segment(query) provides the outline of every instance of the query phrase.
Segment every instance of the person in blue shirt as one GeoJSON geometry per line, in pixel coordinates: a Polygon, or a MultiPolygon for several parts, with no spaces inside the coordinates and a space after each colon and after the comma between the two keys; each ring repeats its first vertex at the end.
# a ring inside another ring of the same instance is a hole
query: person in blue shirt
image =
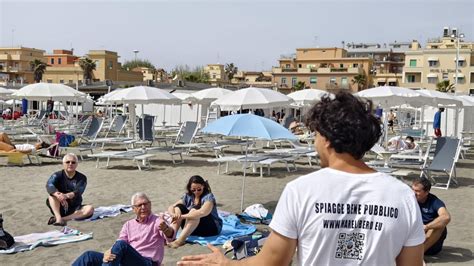
{"type": "Polygon", "coordinates": [[[434,133],[436,137],[441,137],[442,135],[440,127],[441,127],[441,113],[444,112],[444,108],[439,108],[439,109],[435,114],[433,123],[434,133]]]}
{"type": "Polygon", "coordinates": [[[421,177],[422,178],[415,179],[411,185],[416,197],[421,211],[424,227],[426,239],[424,245],[424,255],[434,255],[439,253],[442,249],[443,243],[447,235],[447,225],[451,219],[450,215],[446,208],[444,202],[434,195],[430,193],[431,185],[430,181],[428,179],[421,177]]]}
{"type": "Polygon", "coordinates": [[[84,192],[87,185],[87,179],[85,175],[77,171],[78,159],[76,155],[70,152],[63,157],[63,170],[53,173],[46,183],[46,189],[49,196],[46,202],[46,204],[54,216],[51,216],[48,221],[48,225],[65,226],[68,220],[77,219],[84,219],[93,215],[94,209],[91,205],[82,205],[82,195],[84,192]]]}
{"type": "Polygon", "coordinates": [[[186,187],[187,191],[182,198],[168,208],[168,211],[173,218],[172,227],[176,233],[181,226],[182,230],[177,239],[168,245],[173,248],[177,248],[185,244],[186,238],[191,235],[204,237],[209,236],[219,235],[222,229],[223,222],[221,218],[218,216],[216,200],[207,181],[205,181],[200,175],[197,175],[190,177],[186,187]]]}

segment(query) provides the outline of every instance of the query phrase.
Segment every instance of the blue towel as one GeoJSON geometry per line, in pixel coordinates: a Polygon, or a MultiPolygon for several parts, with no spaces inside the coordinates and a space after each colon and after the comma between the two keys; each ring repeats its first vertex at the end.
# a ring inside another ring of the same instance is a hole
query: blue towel
{"type": "Polygon", "coordinates": [[[244,213],[238,214],[238,217],[242,219],[246,222],[252,223],[255,224],[266,224],[266,225],[270,224],[270,223],[272,219],[272,215],[269,211],[267,215],[264,219],[260,219],[249,216],[247,213],[243,212],[244,213]]]}
{"type": "Polygon", "coordinates": [[[237,216],[233,215],[229,215],[225,217],[219,215],[223,222],[223,227],[220,235],[207,237],[189,236],[186,241],[192,243],[197,243],[201,245],[207,245],[207,243],[214,245],[223,245],[226,241],[231,240],[236,237],[247,235],[254,233],[256,229],[254,225],[241,224],[237,216]]]}

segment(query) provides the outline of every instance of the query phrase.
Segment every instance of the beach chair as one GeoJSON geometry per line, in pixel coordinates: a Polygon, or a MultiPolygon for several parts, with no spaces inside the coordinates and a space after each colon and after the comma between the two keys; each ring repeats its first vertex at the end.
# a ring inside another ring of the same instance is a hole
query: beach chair
{"type": "Polygon", "coordinates": [[[456,179],[456,163],[459,157],[460,152],[461,148],[461,140],[456,138],[442,137],[436,138],[436,145],[434,155],[432,160],[429,159],[429,154],[432,143],[433,145],[433,140],[427,150],[425,157],[425,161],[421,170],[422,170],[420,177],[424,177],[430,180],[433,184],[433,188],[449,189],[451,181],[457,185],[458,183],[456,179]],[[439,178],[443,177],[447,178],[447,183],[443,183],[437,182],[439,178]],[[442,175],[434,175],[439,172],[442,175]]]}
{"type": "Polygon", "coordinates": [[[132,138],[128,137],[123,137],[119,136],[126,130],[124,130],[126,125],[127,117],[122,115],[116,115],[112,120],[108,129],[103,138],[98,138],[88,141],[100,144],[101,144],[102,150],[106,144],[132,144],[134,143],[132,138]]]}
{"type": "Polygon", "coordinates": [[[93,150],[98,143],[94,141],[97,137],[102,128],[104,120],[103,118],[91,117],[89,125],[84,130],[81,136],[76,138],[78,145],[73,147],[62,147],[63,152],[68,152],[68,150],[72,150],[77,151],[80,158],[84,161],[83,152],[88,151],[93,155],[93,150]]]}
{"type": "Polygon", "coordinates": [[[97,159],[96,164],[96,168],[99,168],[99,163],[100,159],[104,158],[107,160],[106,167],[107,168],[109,167],[110,159],[122,159],[131,160],[136,163],[139,170],[142,171],[142,167],[147,169],[151,169],[151,164],[149,159],[155,155],[151,154],[147,154],[145,149],[135,149],[134,150],[120,151],[107,151],[94,154],[89,154],[88,157],[95,158],[97,159]]]}

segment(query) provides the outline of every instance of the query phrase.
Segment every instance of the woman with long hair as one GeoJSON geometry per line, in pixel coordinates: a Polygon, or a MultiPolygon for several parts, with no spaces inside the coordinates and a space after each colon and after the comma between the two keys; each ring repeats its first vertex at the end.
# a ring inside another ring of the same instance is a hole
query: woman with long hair
{"type": "Polygon", "coordinates": [[[186,186],[186,192],[182,198],[168,208],[168,212],[172,215],[173,219],[172,226],[176,233],[181,226],[182,230],[177,239],[169,244],[170,247],[177,248],[185,244],[186,238],[191,235],[204,237],[218,235],[222,229],[223,220],[219,218],[216,205],[216,200],[207,181],[205,181],[200,175],[193,175],[189,180],[186,186]]]}

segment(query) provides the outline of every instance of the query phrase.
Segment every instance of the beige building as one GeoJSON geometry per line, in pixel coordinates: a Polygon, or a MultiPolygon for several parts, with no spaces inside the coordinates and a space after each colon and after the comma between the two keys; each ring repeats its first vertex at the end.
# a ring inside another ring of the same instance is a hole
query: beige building
{"type": "Polygon", "coordinates": [[[274,85],[281,90],[290,90],[300,81],[304,82],[307,87],[324,90],[333,90],[346,89],[354,92],[358,90],[358,86],[352,82],[353,78],[358,75],[364,75],[368,83],[360,89],[365,89],[372,81],[368,71],[372,68],[373,59],[361,57],[351,58],[347,56],[347,50],[339,48],[298,48],[295,55],[287,56],[282,56],[279,62],[279,67],[273,67],[272,72],[274,85]]]}
{"type": "MultiPolygon", "coordinates": [[[[461,40],[458,47],[457,38],[451,37],[453,30],[457,33],[454,29],[445,28],[442,37],[428,40],[426,47],[423,49],[417,45],[413,45],[412,49],[406,52],[405,63],[403,74],[403,86],[409,88],[418,89],[422,88],[436,91],[438,83],[444,80],[449,80],[451,84],[455,84],[455,74],[457,69],[458,75],[456,93],[463,94],[474,93],[474,43],[461,40]],[[459,56],[457,56],[457,50],[459,47],[459,56]],[[456,68],[456,58],[458,58],[458,63],[456,68]]],[[[415,40],[413,44],[418,44],[415,40]]]]}
{"type": "Polygon", "coordinates": [[[225,72],[225,68],[224,65],[220,64],[208,64],[208,65],[204,67],[204,71],[209,75],[209,82],[214,86],[216,85],[229,83],[228,77],[227,76],[225,72]]]}
{"type": "Polygon", "coordinates": [[[0,84],[5,85],[8,83],[22,84],[25,83],[34,83],[34,77],[33,70],[30,64],[30,62],[36,59],[46,62],[44,55],[44,50],[32,48],[23,47],[19,47],[5,48],[0,48],[0,84]]]}
{"type": "Polygon", "coordinates": [[[261,87],[273,87],[272,78],[272,72],[268,71],[267,72],[255,71],[238,71],[234,76],[231,82],[233,84],[244,85],[248,86],[261,87]]]}

